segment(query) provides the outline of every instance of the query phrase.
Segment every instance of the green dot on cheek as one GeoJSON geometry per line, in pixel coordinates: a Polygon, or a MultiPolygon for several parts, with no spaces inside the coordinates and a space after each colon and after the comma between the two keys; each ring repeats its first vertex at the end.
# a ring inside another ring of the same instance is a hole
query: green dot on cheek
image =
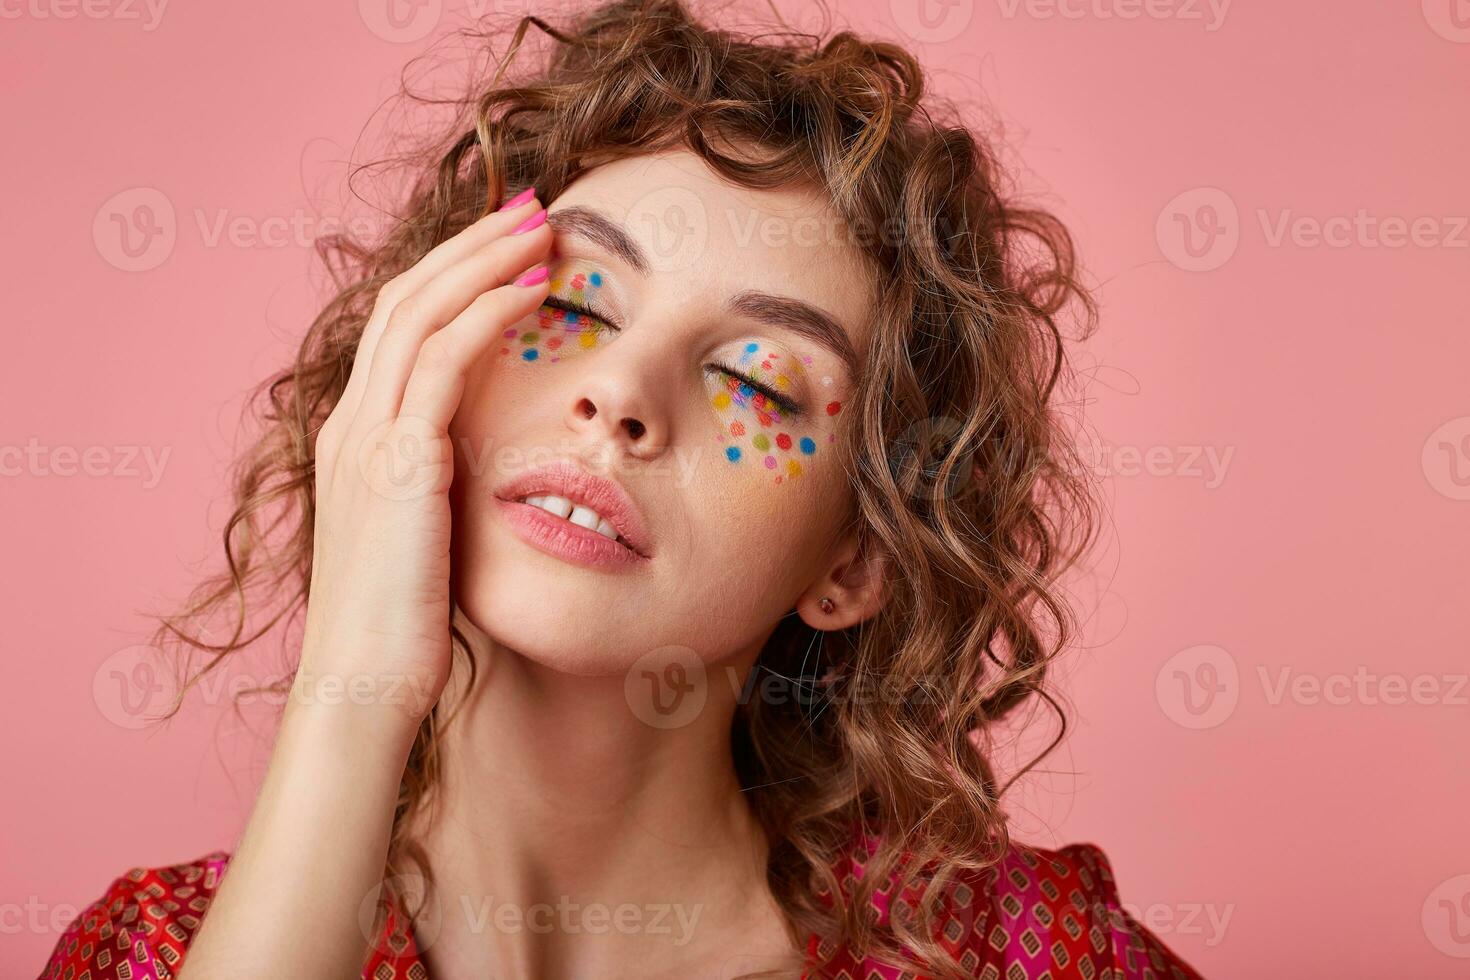
{"type": "Polygon", "coordinates": [[[769,449],[770,445],[770,440],[766,434],[760,433],[753,438],[753,445],[759,450],[764,451],[769,449]]]}

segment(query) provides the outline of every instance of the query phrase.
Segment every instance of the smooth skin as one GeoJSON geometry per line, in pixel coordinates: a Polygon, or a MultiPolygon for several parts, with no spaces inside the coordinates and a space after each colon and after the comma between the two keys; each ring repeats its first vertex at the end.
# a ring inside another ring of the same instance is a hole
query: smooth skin
{"type": "Polygon", "coordinates": [[[745,288],[793,298],[829,312],[861,352],[872,276],[857,251],[838,243],[746,234],[751,222],[833,221],[814,190],[748,190],[727,185],[685,150],[609,162],[561,192],[545,223],[519,236],[507,232],[540,210],[539,200],[488,216],[437,248],[380,292],[343,397],[319,433],[316,550],[300,669],[258,801],[182,972],[183,980],[270,976],[358,977],[368,942],[359,918],[380,883],[400,777],[420,722],[441,696],[457,713],[442,742],[442,789],[433,815],[409,829],[426,850],[437,881],[416,935],[433,978],[730,977],[751,969],[800,970],[803,937],[790,936],[764,882],[766,845],[733,772],[728,734],[737,699],[770,630],[792,612],[821,629],[842,629],[874,614],[882,602],[883,563],[857,554],[855,538],[841,524],[851,491],[827,439],[843,421],[822,406],[848,397],[856,381],[832,353],[792,330],[727,312],[726,301],[745,288]],[[490,490],[508,475],[551,457],[573,457],[622,484],[646,516],[656,548],[652,561],[629,573],[583,567],[533,548],[496,517],[490,490]],[[712,363],[730,364],[750,340],[808,362],[799,427],[821,443],[800,479],[776,485],[759,465],[732,466],[723,452],[729,417],[711,408],[712,363]],[[506,330],[533,323],[551,285],[512,286],[515,276],[539,265],[595,264],[607,278],[598,298],[619,320],[605,345],[558,363],[527,367],[497,356],[506,330]],[[666,731],[631,711],[624,683],[645,653],[670,645],[694,652],[707,668],[706,702],[695,718],[666,731]],[[646,209],[671,193],[702,202],[707,233],[677,261],[668,261],[646,209]],[[640,270],[603,244],[556,230],[558,211],[579,206],[603,212],[656,261],[640,270]],[[461,627],[480,671],[473,687],[449,676],[450,568],[461,627]],[[619,908],[637,907],[641,927],[610,928],[619,908]]]}
{"type": "Polygon", "coordinates": [[[324,423],[317,440],[315,554],[301,662],[260,794],[218,893],[184,963],[183,980],[265,976],[356,977],[366,949],[358,908],[381,879],[399,780],[420,722],[444,688],[450,663],[449,592],[451,517],[447,492],[454,470],[447,427],[462,395],[466,371],[506,324],[539,308],[549,286],[515,287],[513,278],[548,257],[552,235],[545,225],[520,235],[507,234],[542,207],[534,200],[512,211],[492,213],[438,247],[380,290],[342,398],[324,423]],[[390,495],[377,488],[397,486],[395,446],[419,449],[413,480],[424,492],[390,495]],[[384,696],[331,697],[326,688],[311,689],[326,677],[382,690],[384,696]]]}

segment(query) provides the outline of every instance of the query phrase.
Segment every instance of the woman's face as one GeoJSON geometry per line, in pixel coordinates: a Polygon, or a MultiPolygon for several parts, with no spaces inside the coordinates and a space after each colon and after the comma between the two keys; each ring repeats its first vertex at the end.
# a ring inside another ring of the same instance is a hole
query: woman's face
{"type": "Polygon", "coordinates": [[[548,305],[509,328],[472,371],[451,431],[456,447],[454,546],[458,603],[472,622],[492,639],[556,669],[585,674],[621,673],[646,654],[676,646],[708,662],[757,647],[792,608],[824,629],[848,625],[855,601],[828,618],[814,611],[821,595],[837,596],[852,542],[841,533],[852,495],[837,448],[866,340],[874,276],[818,193],[791,189],[754,191],[727,185],[687,150],[612,161],[575,180],[547,209],[555,237],[548,305]],[[611,504],[580,516],[636,546],[608,548],[554,522],[563,518],[513,501],[537,488],[510,482],[558,461],[580,467],[619,486],[639,516],[619,518],[611,504]],[[552,539],[571,542],[572,554],[537,544],[552,539]]]}

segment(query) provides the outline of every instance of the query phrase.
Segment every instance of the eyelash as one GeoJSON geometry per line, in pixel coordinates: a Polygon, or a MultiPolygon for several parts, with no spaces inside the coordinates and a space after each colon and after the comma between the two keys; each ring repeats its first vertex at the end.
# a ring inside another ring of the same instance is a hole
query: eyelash
{"type": "Polygon", "coordinates": [[[780,394],[765,385],[720,364],[714,364],[709,367],[748,386],[774,403],[786,414],[795,416],[800,414],[800,407],[788,397],[780,394]]]}
{"type": "Polygon", "coordinates": [[[547,300],[543,302],[543,306],[562,310],[568,313],[573,313],[603,325],[617,329],[609,318],[579,303],[553,296],[549,296],[547,300]]]}
{"type": "MultiPolygon", "coordinates": [[[[798,416],[801,412],[800,406],[790,398],[775,391],[766,385],[734,370],[723,364],[705,365],[748,386],[781,408],[784,413],[798,416]]],[[[621,329],[606,316],[582,304],[550,295],[543,305],[587,318],[614,330],[621,329]]]]}

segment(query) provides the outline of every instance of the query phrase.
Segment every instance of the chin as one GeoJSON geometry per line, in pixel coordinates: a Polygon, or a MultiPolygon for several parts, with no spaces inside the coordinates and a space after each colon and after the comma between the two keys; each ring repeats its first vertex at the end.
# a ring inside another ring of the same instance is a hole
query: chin
{"type": "Polygon", "coordinates": [[[595,570],[585,569],[526,549],[513,542],[481,552],[476,558],[458,563],[456,601],[467,618],[490,640],[552,670],[579,676],[608,676],[626,673],[650,641],[650,628],[659,620],[651,619],[642,597],[630,596],[595,570]]]}
{"type": "Polygon", "coordinates": [[[648,658],[673,657],[687,664],[714,665],[762,637],[743,634],[742,626],[761,621],[760,610],[750,610],[739,581],[719,581],[685,564],[664,568],[655,557],[652,567],[632,574],[585,566],[545,552],[523,540],[505,523],[482,511],[457,513],[454,544],[455,600],[465,616],[488,639],[545,668],[574,676],[597,677],[625,676],[648,658]]]}

